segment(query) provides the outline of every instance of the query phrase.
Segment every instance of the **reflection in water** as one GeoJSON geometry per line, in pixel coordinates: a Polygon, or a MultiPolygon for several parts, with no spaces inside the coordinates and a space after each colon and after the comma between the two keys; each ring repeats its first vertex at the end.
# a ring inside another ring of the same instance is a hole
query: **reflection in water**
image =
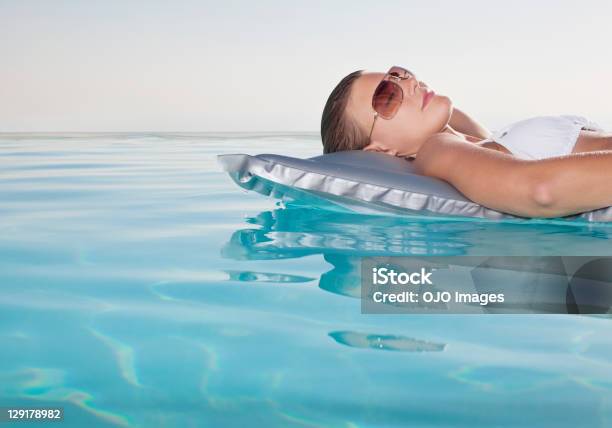
{"type": "MultiPolygon", "coordinates": [[[[588,225],[582,229],[577,225],[549,224],[508,223],[453,221],[429,219],[406,219],[388,216],[378,216],[328,211],[303,207],[291,207],[261,212],[247,222],[261,227],[236,230],[222,250],[223,257],[240,260],[269,260],[295,258],[319,254],[334,267],[320,275],[319,288],[338,295],[357,298],[361,298],[361,261],[363,256],[423,256],[422,263],[438,256],[514,255],[512,249],[519,248],[522,259],[497,257],[491,262],[484,262],[472,271],[475,290],[481,292],[489,291],[504,292],[522,304],[497,304],[486,307],[482,311],[496,313],[536,312],[587,313],[606,307],[611,298],[606,295],[605,304],[594,305],[598,296],[610,289],[605,284],[609,277],[598,275],[599,285],[590,285],[590,291],[586,292],[585,280],[566,276],[561,256],[557,252],[565,248],[572,248],[570,255],[578,255],[582,238],[585,242],[585,249],[594,247],[593,238],[600,240],[608,251],[607,230],[588,225]],[[536,255],[556,254],[546,257],[546,266],[533,265],[528,256],[529,251],[536,255]],[[539,293],[542,304],[532,305],[535,290],[539,293]],[[547,272],[552,266],[557,266],[558,272],[547,272]]],[[[253,272],[234,272],[233,277],[253,278],[253,272]]],[[[287,275],[267,273],[270,279],[287,275]]]]}
{"type": "Polygon", "coordinates": [[[436,352],[443,351],[446,345],[444,344],[424,341],[401,336],[390,335],[367,334],[348,331],[334,331],[329,334],[336,342],[348,346],[358,348],[370,348],[380,350],[411,352],[436,352]]]}
{"type": "Polygon", "coordinates": [[[290,206],[286,208],[262,212],[246,221],[258,227],[237,230],[222,250],[223,257],[240,260],[268,260],[294,258],[317,254],[327,254],[340,253],[344,255],[365,256],[437,255],[442,256],[467,255],[612,255],[612,248],[609,244],[610,227],[603,225],[556,224],[525,222],[504,223],[473,221],[454,221],[423,218],[369,215],[329,211],[311,208],[290,206]]]}
{"type": "Polygon", "coordinates": [[[265,260],[294,258],[323,253],[338,253],[363,256],[372,255],[455,255],[465,254],[469,245],[460,236],[461,230],[468,231],[474,227],[464,223],[447,224],[443,222],[399,221],[397,217],[369,216],[305,208],[288,208],[262,212],[247,222],[260,227],[256,229],[244,229],[236,231],[221,252],[225,257],[242,260],[265,260]]]}
{"type": "Polygon", "coordinates": [[[252,282],[261,282],[284,283],[300,283],[313,281],[314,278],[296,275],[248,271],[225,270],[225,271],[229,276],[229,280],[233,281],[252,282]]]}
{"type": "Polygon", "coordinates": [[[324,259],[334,267],[321,275],[319,283],[320,288],[329,292],[349,297],[360,298],[361,292],[361,285],[360,268],[361,258],[356,256],[345,256],[341,254],[324,254],[324,259]]]}

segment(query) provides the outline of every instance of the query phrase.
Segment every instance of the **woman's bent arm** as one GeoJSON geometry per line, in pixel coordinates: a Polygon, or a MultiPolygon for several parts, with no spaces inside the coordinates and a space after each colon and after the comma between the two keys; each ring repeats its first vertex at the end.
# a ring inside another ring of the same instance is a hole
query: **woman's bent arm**
{"type": "Polygon", "coordinates": [[[468,198],[480,204],[496,210],[527,217],[555,217],[569,215],[592,210],[612,205],[612,151],[591,152],[533,161],[522,160],[510,155],[469,144],[450,134],[436,134],[425,143],[419,151],[414,165],[419,173],[445,180],[453,185],[468,198]]]}
{"type": "Polygon", "coordinates": [[[531,161],[531,167],[539,182],[545,184],[540,186],[538,195],[546,217],[569,215],[605,207],[612,206],[612,151],[600,151],[575,154],[536,161],[531,161]]]}

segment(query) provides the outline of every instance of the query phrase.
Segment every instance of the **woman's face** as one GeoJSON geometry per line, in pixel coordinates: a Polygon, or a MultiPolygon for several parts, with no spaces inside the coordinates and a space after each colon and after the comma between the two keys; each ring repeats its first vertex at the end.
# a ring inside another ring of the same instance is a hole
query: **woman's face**
{"type": "MultiPolygon", "coordinates": [[[[423,108],[424,95],[429,89],[425,83],[419,81],[414,78],[398,81],[402,88],[404,94],[403,101],[393,119],[387,120],[379,116],[376,120],[370,143],[364,150],[379,151],[398,156],[408,156],[416,153],[429,136],[442,131],[449,121],[452,111],[452,102],[448,97],[435,94],[423,108]]],[[[369,134],[374,118],[375,111],[372,106],[372,97],[375,89],[386,74],[377,72],[368,72],[362,74],[353,84],[347,108],[347,114],[351,115],[365,133],[369,134]]]]}

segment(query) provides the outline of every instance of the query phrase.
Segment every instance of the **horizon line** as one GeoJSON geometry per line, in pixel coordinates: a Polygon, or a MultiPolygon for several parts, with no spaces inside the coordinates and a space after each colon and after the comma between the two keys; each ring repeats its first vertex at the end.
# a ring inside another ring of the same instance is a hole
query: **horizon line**
{"type": "Polygon", "coordinates": [[[131,133],[136,134],[136,133],[165,134],[206,134],[235,133],[233,134],[242,133],[258,133],[277,134],[282,133],[286,134],[303,133],[319,133],[319,131],[290,131],[288,130],[284,131],[280,130],[274,131],[230,131],[226,130],[222,131],[152,131],[150,130],[146,131],[141,131],[0,131],[0,135],[21,134],[127,134],[131,133]]]}

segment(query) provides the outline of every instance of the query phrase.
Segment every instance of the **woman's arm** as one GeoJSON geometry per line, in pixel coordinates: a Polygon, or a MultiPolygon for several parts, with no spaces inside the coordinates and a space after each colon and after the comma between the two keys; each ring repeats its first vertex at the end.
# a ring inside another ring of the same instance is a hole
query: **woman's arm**
{"type": "Polygon", "coordinates": [[[491,138],[491,132],[485,127],[462,111],[454,107],[448,124],[454,129],[462,133],[483,139],[491,138]]]}
{"type": "Polygon", "coordinates": [[[612,206],[612,151],[590,152],[539,160],[521,160],[513,156],[466,143],[456,136],[448,134],[436,134],[421,147],[414,162],[417,172],[445,180],[454,186],[468,198],[480,204],[496,210],[527,217],[556,217],[569,215],[605,207],[612,206]]]}

